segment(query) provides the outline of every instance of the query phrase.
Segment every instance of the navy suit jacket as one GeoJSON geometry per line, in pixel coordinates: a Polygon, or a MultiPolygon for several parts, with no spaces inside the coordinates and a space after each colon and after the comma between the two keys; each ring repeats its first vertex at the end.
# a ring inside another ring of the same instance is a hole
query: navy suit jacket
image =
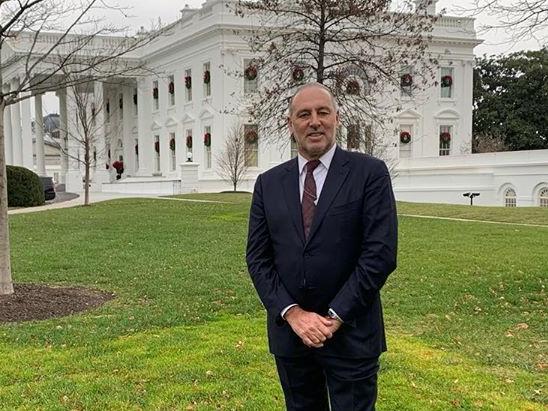
{"type": "Polygon", "coordinates": [[[248,269],[257,292],[267,311],[267,323],[270,351],[276,356],[293,357],[304,355],[310,350],[293,331],[287,322],[280,317],[281,310],[294,302],[304,309],[325,315],[330,307],[344,320],[344,325],[319,349],[327,355],[355,358],[373,358],[386,349],[381,303],[379,291],[396,265],[397,241],[397,216],[389,172],[381,160],[360,153],[348,152],[337,147],[318,201],[308,240],[304,238],[300,199],[298,162],[296,158],[271,169],[260,175],[256,181],[250,213],[247,253],[248,269]]]}

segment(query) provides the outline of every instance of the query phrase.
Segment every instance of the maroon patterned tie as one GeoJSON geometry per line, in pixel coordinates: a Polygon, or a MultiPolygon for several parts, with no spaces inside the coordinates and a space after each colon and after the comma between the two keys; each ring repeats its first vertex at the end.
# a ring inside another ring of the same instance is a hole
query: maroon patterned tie
{"type": "Polygon", "coordinates": [[[320,160],[312,160],[306,163],[306,175],[304,185],[302,201],[302,210],[303,224],[305,239],[309,239],[308,238],[314,215],[316,206],[314,202],[317,198],[316,189],[316,185],[313,173],[316,167],[320,164],[320,160]]]}

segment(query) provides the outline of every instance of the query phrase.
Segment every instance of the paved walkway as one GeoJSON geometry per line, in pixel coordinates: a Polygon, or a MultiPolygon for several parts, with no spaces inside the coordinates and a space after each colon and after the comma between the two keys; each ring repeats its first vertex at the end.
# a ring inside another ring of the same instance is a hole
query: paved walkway
{"type": "MultiPolygon", "coordinates": [[[[28,213],[60,208],[67,208],[84,205],[84,192],[80,193],[57,193],[56,199],[41,206],[14,209],[8,211],[8,215],[15,214],[28,213]]],[[[90,203],[105,201],[120,198],[128,198],[145,197],[145,195],[134,194],[130,195],[126,194],[110,193],[98,193],[94,192],[90,194],[90,203]]],[[[153,198],[158,196],[149,196],[153,198]]]]}

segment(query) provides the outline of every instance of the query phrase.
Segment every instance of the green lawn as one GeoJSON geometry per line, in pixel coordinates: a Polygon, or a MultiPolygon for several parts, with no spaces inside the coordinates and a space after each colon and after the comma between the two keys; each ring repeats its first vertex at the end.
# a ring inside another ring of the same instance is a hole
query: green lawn
{"type": "MultiPolygon", "coordinates": [[[[119,200],[77,208],[11,216],[12,264],[15,281],[83,285],[116,292],[117,298],[99,309],[83,314],[40,322],[0,325],[0,409],[45,410],[158,410],[283,410],[283,401],[274,366],[266,346],[264,315],[247,274],[244,260],[249,194],[184,196],[222,202],[213,203],[144,199],[119,200]]],[[[399,267],[383,289],[389,352],[383,355],[378,410],[545,410],[548,402],[543,386],[545,381],[547,332],[545,282],[548,275],[548,228],[401,217],[399,267]]],[[[543,224],[544,210],[515,209],[504,217],[507,210],[475,207],[471,215],[466,207],[401,204],[398,211],[405,214],[442,215],[487,220],[495,215],[517,222],[543,224]]]]}
{"type": "Polygon", "coordinates": [[[444,217],[490,221],[532,224],[544,225],[548,226],[548,208],[532,207],[509,208],[505,207],[468,206],[441,204],[434,204],[414,203],[400,202],[398,205],[398,212],[402,214],[415,215],[422,215],[444,217]]]}

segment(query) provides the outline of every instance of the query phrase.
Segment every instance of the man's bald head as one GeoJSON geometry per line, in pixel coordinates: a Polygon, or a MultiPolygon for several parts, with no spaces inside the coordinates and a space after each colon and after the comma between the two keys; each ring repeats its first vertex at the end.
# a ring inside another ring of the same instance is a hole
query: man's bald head
{"type": "Polygon", "coordinates": [[[308,83],[303,85],[299,87],[291,97],[289,101],[289,116],[293,115],[292,114],[294,109],[293,104],[294,98],[304,90],[310,88],[318,88],[324,90],[328,94],[330,98],[335,112],[339,111],[338,103],[331,92],[329,88],[322,84],[317,82],[308,83]]]}

